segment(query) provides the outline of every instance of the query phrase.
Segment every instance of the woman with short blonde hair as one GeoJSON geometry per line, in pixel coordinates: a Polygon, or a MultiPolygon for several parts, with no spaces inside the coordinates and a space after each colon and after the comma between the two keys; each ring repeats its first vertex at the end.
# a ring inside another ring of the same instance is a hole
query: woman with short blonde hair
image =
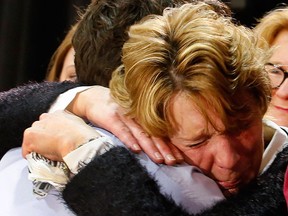
{"type": "Polygon", "coordinates": [[[185,5],[178,9],[166,10],[163,16],[151,16],[141,23],[130,28],[128,41],[123,46],[123,65],[115,72],[110,85],[112,94],[118,103],[128,110],[128,114],[137,119],[150,135],[159,136],[167,136],[167,131],[171,132],[173,123],[169,107],[174,96],[180,92],[185,92],[191,100],[195,102],[200,112],[207,118],[208,122],[214,125],[207,113],[207,107],[213,108],[223,118],[226,129],[233,130],[238,127],[246,127],[247,123],[257,115],[263,116],[267,109],[270,96],[270,85],[267,74],[262,71],[269,56],[264,51],[256,47],[257,39],[249,29],[232,24],[231,18],[221,16],[211,10],[207,12],[203,8],[211,6],[201,5],[185,5]],[[236,119],[232,122],[228,121],[231,117],[236,119]]]}

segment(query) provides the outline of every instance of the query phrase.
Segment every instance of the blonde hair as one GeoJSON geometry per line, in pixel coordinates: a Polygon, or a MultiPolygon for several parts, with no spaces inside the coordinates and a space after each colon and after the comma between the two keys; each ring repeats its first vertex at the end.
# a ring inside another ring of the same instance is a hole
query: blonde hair
{"type": "Polygon", "coordinates": [[[48,68],[46,76],[46,80],[49,81],[59,81],[63,65],[65,58],[68,52],[72,47],[72,39],[76,30],[77,26],[77,24],[71,27],[71,28],[59,46],[53,54],[48,65],[48,68]]]}
{"type": "Polygon", "coordinates": [[[267,42],[269,46],[271,46],[275,38],[278,34],[278,33],[284,29],[288,29],[288,8],[287,6],[284,8],[279,8],[269,12],[261,19],[260,19],[258,24],[254,29],[254,30],[260,39],[261,38],[259,45],[259,46],[263,47],[267,42]]]}
{"type": "Polygon", "coordinates": [[[163,16],[152,15],[130,28],[128,41],[124,44],[122,60],[124,64],[114,71],[110,85],[112,95],[119,104],[127,110],[127,114],[136,118],[148,133],[155,136],[165,137],[170,133],[175,132],[175,127],[169,106],[173,97],[179,92],[184,92],[198,107],[207,120],[213,124],[213,120],[209,118],[208,112],[213,108],[215,112],[219,114],[227,130],[244,126],[257,115],[262,115],[266,112],[270,93],[269,79],[263,70],[263,66],[267,59],[264,50],[256,47],[257,41],[251,30],[233,24],[231,18],[222,16],[216,13],[211,6],[204,3],[197,4],[186,4],[179,8],[165,10],[163,16]]]}

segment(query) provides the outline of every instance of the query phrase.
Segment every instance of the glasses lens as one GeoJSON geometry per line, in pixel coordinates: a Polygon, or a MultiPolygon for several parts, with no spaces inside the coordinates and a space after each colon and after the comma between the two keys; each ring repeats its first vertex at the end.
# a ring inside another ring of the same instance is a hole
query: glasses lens
{"type": "Polygon", "coordinates": [[[280,69],[272,65],[266,65],[265,68],[266,72],[267,71],[271,81],[272,88],[275,88],[279,87],[284,78],[284,72],[280,69]]]}

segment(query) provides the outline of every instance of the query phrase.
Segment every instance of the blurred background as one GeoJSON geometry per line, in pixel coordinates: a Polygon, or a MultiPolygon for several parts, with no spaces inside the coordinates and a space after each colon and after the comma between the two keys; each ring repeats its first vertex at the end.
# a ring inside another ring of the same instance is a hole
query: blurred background
{"type": "MultiPolygon", "coordinates": [[[[49,61],[53,53],[61,42],[71,25],[75,22],[77,15],[77,8],[83,9],[89,4],[90,0],[52,0],[48,1],[38,0],[0,0],[0,92],[32,81],[43,81],[46,73],[49,61]]],[[[251,27],[255,25],[258,18],[262,17],[264,13],[284,3],[288,4],[287,0],[280,1],[276,0],[224,0],[232,9],[234,17],[240,21],[244,25],[251,27]]]]}

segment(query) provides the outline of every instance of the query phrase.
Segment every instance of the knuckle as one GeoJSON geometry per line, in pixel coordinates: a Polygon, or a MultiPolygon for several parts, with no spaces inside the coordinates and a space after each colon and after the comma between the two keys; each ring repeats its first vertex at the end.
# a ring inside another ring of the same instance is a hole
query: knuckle
{"type": "Polygon", "coordinates": [[[149,134],[143,131],[142,130],[139,134],[140,137],[150,137],[149,134]]]}
{"type": "Polygon", "coordinates": [[[40,123],[40,121],[36,121],[32,123],[31,127],[38,127],[40,123]]]}
{"type": "Polygon", "coordinates": [[[28,128],[24,131],[23,136],[23,138],[27,138],[25,139],[32,137],[34,133],[32,129],[33,128],[28,128]]]}
{"type": "Polygon", "coordinates": [[[124,133],[131,133],[130,129],[128,127],[124,126],[123,125],[120,129],[121,132],[124,133]]]}
{"type": "Polygon", "coordinates": [[[40,120],[48,117],[48,113],[42,113],[39,118],[40,120]]]}

